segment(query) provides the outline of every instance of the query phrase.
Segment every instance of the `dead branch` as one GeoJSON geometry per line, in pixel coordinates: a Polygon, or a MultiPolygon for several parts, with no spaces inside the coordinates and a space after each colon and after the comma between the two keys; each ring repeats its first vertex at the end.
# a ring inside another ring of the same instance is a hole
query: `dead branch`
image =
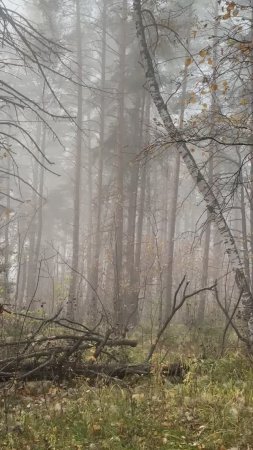
{"type": "MultiPolygon", "coordinates": [[[[116,359],[112,349],[126,347],[133,347],[137,346],[137,341],[120,338],[114,335],[112,329],[107,330],[104,334],[89,328],[79,323],[71,322],[59,318],[60,311],[51,318],[39,318],[23,313],[14,313],[13,317],[22,317],[21,329],[21,333],[17,339],[9,340],[3,338],[0,342],[0,382],[4,382],[12,380],[34,380],[46,378],[53,379],[68,378],[82,375],[87,376],[91,371],[88,366],[90,365],[89,360],[92,359],[93,363],[93,376],[97,375],[102,370],[100,366],[108,366],[107,373],[105,372],[109,377],[111,361],[116,359]],[[40,323],[33,333],[26,335],[24,324],[31,326],[35,325],[39,321],[40,323]],[[59,334],[52,335],[52,326],[60,330],[59,334]],[[107,361],[101,365],[102,360],[107,361]],[[71,330],[71,335],[69,332],[69,327],[71,330]]],[[[4,314],[12,315],[12,311],[8,310],[2,306],[1,309],[4,319],[4,314]]],[[[119,369],[115,370],[118,374],[119,369]]],[[[122,367],[119,361],[119,367],[122,367]]]]}
{"type": "Polygon", "coordinates": [[[199,289],[187,295],[187,290],[189,285],[189,281],[185,281],[186,277],[185,275],[182,280],[179,284],[175,292],[173,302],[172,309],[170,314],[159,331],[157,335],[154,343],[151,347],[146,358],[146,362],[150,361],[153,355],[162,336],[170,323],[177,312],[184,304],[186,300],[201,293],[205,291],[214,291],[216,284],[212,285],[212,286],[199,289]],[[183,287],[184,287],[181,299],[178,303],[178,296],[183,287]]]}
{"type": "MultiPolygon", "coordinates": [[[[235,309],[234,310],[231,317],[229,315],[225,307],[223,306],[221,301],[220,300],[218,290],[216,284],[214,291],[216,300],[218,304],[228,321],[228,326],[231,325],[231,326],[235,332],[239,340],[246,344],[246,345],[249,349],[250,345],[250,344],[249,340],[244,337],[240,332],[238,328],[233,321],[233,318],[237,309],[238,304],[239,305],[239,301],[235,309]]],[[[241,299],[241,294],[240,296],[240,301],[241,299]]]]}

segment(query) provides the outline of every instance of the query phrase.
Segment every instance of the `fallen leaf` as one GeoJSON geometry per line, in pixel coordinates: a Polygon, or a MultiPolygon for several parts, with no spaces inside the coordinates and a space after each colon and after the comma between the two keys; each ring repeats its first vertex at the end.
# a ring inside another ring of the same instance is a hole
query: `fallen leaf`
{"type": "Polygon", "coordinates": [[[233,0],[232,2],[229,2],[228,6],[227,4],[227,9],[228,11],[232,11],[236,6],[236,4],[233,0]]]}
{"type": "Polygon", "coordinates": [[[216,92],[218,89],[218,85],[216,83],[212,83],[210,87],[210,89],[212,92],[216,92]]]}
{"type": "Polygon", "coordinates": [[[54,411],[57,412],[61,412],[62,411],[62,407],[60,403],[56,403],[54,406],[54,411]]]}
{"type": "Polygon", "coordinates": [[[186,58],[185,62],[185,66],[187,67],[192,64],[193,60],[191,57],[187,57],[189,58],[186,58]]]}
{"type": "Polygon", "coordinates": [[[100,432],[101,430],[101,426],[98,424],[93,424],[92,429],[93,433],[95,434],[100,432]]]}
{"type": "Polygon", "coordinates": [[[221,17],[223,18],[221,19],[225,20],[229,19],[231,16],[231,12],[230,11],[221,17]]]}
{"type": "Polygon", "coordinates": [[[248,99],[246,98],[240,100],[240,105],[247,105],[248,103],[248,99]]]}
{"type": "Polygon", "coordinates": [[[140,393],[140,394],[137,393],[132,395],[132,399],[136,401],[137,402],[141,402],[143,401],[145,397],[144,393],[140,393]]]}

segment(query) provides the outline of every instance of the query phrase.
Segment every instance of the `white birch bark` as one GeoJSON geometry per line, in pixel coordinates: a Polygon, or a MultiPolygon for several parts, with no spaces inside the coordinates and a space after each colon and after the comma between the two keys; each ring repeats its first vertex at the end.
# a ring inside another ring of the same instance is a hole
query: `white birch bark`
{"type": "Polygon", "coordinates": [[[159,86],[154,69],[153,62],[148,48],[142,19],[141,0],[133,0],[133,5],[137,35],[139,42],[142,61],[150,94],[166,129],[171,138],[179,143],[178,150],[187,168],[199,191],[202,195],[205,201],[207,209],[212,219],[219,231],[225,246],[225,250],[228,256],[235,274],[236,282],[239,290],[243,292],[241,305],[241,309],[244,331],[252,342],[253,339],[253,301],[236,244],[234,238],[223,214],[223,212],[213,191],[204,177],[187,145],[182,137],[181,133],[174,124],[165,102],[160,92],[159,86]]]}

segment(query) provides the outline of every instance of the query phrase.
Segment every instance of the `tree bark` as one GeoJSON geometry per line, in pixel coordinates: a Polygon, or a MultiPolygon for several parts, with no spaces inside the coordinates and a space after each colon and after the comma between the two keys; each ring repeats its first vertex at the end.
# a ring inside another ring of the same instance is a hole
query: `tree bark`
{"type": "MultiPolygon", "coordinates": [[[[30,300],[32,299],[34,292],[36,280],[36,268],[35,253],[37,234],[38,230],[37,223],[37,216],[39,207],[37,195],[34,190],[32,196],[33,216],[28,230],[29,242],[28,260],[27,281],[27,297],[26,302],[32,309],[35,305],[34,304],[30,305],[30,300]]],[[[38,191],[39,181],[39,172],[40,168],[38,162],[34,160],[33,173],[33,186],[37,192],[38,191]]],[[[42,135],[42,124],[38,121],[37,128],[37,133],[36,139],[40,146],[43,138],[42,135]]]]}
{"type": "MultiPolygon", "coordinates": [[[[176,151],[174,170],[174,177],[172,187],[171,197],[170,216],[169,224],[168,243],[168,248],[167,273],[165,291],[166,304],[165,305],[165,315],[163,319],[166,320],[169,315],[171,311],[172,302],[173,280],[173,273],[174,251],[174,243],[176,227],[177,212],[178,196],[179,188],[180,166],[180,153],[176,151]]],[[[182,87],[181,104],[179,122],[179,129],[183,128],[184,117],[185,111],[185,103],[187,88],[187,79],[188,71],[187,66],[185,63],[184,72],[184,77],[182,87]]]]}
{"type": "Polygon", "coordinates": [[[180,132],[174,124],[171,116],[161,94],[155,72],[151,56],[147,45],[142,16],[141,4],[140,0],[133,0],[133,4],[137,33],[140,46],[142,61],[144,67],[146,78],[152,98],[170,138],[175,140],[178,144],[178,150],[196,186],[203,197],[210,215],[221,235],[225,246],[225,250],[228,256],[235,274],[236,281],[239,291],[243,291],[241,309],[241,313],[243,321],[241,325],[244,332],[252,341],[253,335],[253,301],[252,297],[243,268],[239,253],[233,236],[225,218],[221,207],[214,193],[212,188],[208,183],[201,172],[192,154],[182,136],[180,132]]]}
{"type": "MultiPolygon", "coordinates": [[[[201,287],[205,287],[208,281],[209,263],[210,254],[211,232],[211,222],[212,218],[210,213],[211,212],[207,211],[207,226],[205,234],[204,246],[203,259],[203,267],[201,281],[201,287]]],[[[218,30],[218,2],[216,2],[215,11],[213,45],[213,67],[212,82],[215,84],[217,81],[217,62],[218,30]]],[[[211,150],[209,154],[208,169],[208,182],[210,186],[213,186],[214,176],[214,162],[215,146],[213,143],[211,150]]],[[[204,323],[206,303],[207,293],[205,290],[200,297],[197,320],[200,325],[204,323]]],[[[215,92],[212,93],[211,110],[211,129],[215,121],[215,114],[216,114],[218,105],[217,96],[215,92]]]]}
{"type": "MultiPolygon", "coordinates": [[[[80,202],[81,180],[82,145],[82,130],[83,108],[83,91],[81,83],[78,85],[77,100],[77,140],[76,144],[75,167],[74,194],[74,218],[73,229],[72,252],[71,275],[67,308],[67,315],[70,320],[74,320],[78,306],[77,291],[78,278],[79,256],[80,230],[80,202]]],[[[80,10],[80,0],[76,0],[76,21],[77,43],[78,78],[80,80],[82,80],[83,65],[82,48],[82,38],[80,10]]]]}
{"type": "MultiPolygon", "coordinates": [[[[250,239],[251,259],[251,289],[253,292],[253,146],[251,147],[250,170],[250,239]]],[[[251,130],[253,134],[253,50],[251,49],[250,57],[251,67],[251,87],[250,85],[251,91],[251,130]]],[[[253,46],[253,0],[251,0],[251,42],[253,46]]]]}
{"type": "MultiPolygon", "coordinates": [[[[140,283],[141,261],[142,238],[143,232],[144,212],[145,208],[146,192],[147,165],[148,163],[145,161],[141,171],[140,191],[139,200],[138,212],[137,227],[137,239],[135,251],[135,268],[137,279],[138,284],[140,283]]],[[[144,133],[144,148],[148,146],[150,130],[149,131],[150,123],[150,96],[148,93],[147,97],[146,108],[145,112],[144,125],[146,129],[144,133]]]]}
{"type": "Polygon", "coordinates": [[[137,207],[137,200],[139,176],[139,162],[136,158],[141,147],[142,141],[143,128],[145,105],[145,95],[144,90],[141,100],[139,93],[136,102],[133,126],[135,130],[132,146],[131,146],[133,155],[131,155],[130,166],[131,172],[130,177],[128,215],[127,238],[126,264],[127,274],[127,291],[125,296],[126,302],[125,308],[126,316],[125,325],[128,327],[132,327],[136,326],[139,320],[138,296],[139,290],[139,285],[136,271],[135,260],[136,229],[137,207]]]}
{"type": "MultiPolygon", "coordinates": [[[[43,166],[41,165],[39,169],[39,192],[40,198],[39,196],[38,213],[38,219],[37,236],[35,250],[35,257],[34,255],[35,262],[34,262],[37,272],[39,260],[40,254],[41,244],[43,228],[43,211],[44,197],[43,199],[44,191],[44,172],[45,170],[43,166]]],[[[41,156],[41,162],[42,164],[45,156],[46,148],[46,130],[45,126],[43,126],[42,137],[41,149],[42,153],[41,156]]]]}
{"type": "MultiPolygon", "coordinates": [[[[10,250],[10,238],[9,234],[10,230],[9,217],[9,212],[11,207],[10,194],[10,177],[11,176],[7,175],[6,182],[6,195],[7,195],[6,199],[7,217],[7,222],[5,225],[4,233],[5,233],[4,255],[4,297],[6,301],[8,301],[10,296],[9,275],[10,250]]],[[[9,173],[10,171],[10,157],[8,154],[7,159],[7,169],[9,173]]]]}
{"type": "Polygon", "coordinates": [[[107,35],[107,0],[103,0],[102,23],[102,37],[101,60],[101,85],[100,108],[100,119],[99,142],[99,152],[98,175],[97,203],[95,241],[94,248],[93,262],[91,274],[91,284],[94,289],[89,289],[88,296],[88,316],[93,324],[96,320],[98,312],[97,297],[95,294],[98,290],[99,284],[99,268],[101,245],[101,221],[103,206],[103,182],[104,160],[104,151],[105,129],[105,99],[106,77],[106,57],[107,35]]]}
{"type": "Polygon", "coordinates": [[[126,54],[126,33],[127,11],[127,0],[122,0],[122,13],[120,43],[119,80],[119,107],[118,114],[119,120],[118,124],[117,147],[117,178],[116,182],[117,186],[117,200],[115,216],[115,247],[114,270],[114,317],[115,325],[121,330],[124,323],[123,315],[122,280],[123,258],[123,204],[124,200],[123,191],[123,180],[124,170],[123,165],[124,129],[125,88],[125,76],[126,54]]]}
{"type": "MultiPolygon", "coordinates": [[[[247,218],[245,204],[244,179],[242,169],[240,172],[240,207],[241,213],[242,235],[243,257],[245,272],[246,276],[249,284],[250,284],[250,272],[249,253],[248,244],[247,223],[247,218]]],[[[241,157],[239,161],[239,166],[241,166],[241,157]]]]}

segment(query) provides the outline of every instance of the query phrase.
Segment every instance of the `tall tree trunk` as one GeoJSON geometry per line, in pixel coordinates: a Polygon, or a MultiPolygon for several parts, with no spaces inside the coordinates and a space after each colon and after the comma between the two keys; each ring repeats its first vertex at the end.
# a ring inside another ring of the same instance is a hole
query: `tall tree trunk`
{"type": "Polygon", "coordinates": [[[115,248],[114,271],[114,315],[115,325],[121,330],[123,326],[123,315],[122,280],[123,258],[123,201],[124,203],[123,188],[124,184],[123,182],[124,170],[123,166],[124,130],[125,87],[126,43],[127,2],[128,0],[122,0],[122,7],[121,29],[120,42],[119,81],[119,103],[118,118],[119,116],[117,139],[117,181],[116,179],[117,187],[117,200],[115,216],[115,248]]]}
{"type": "MultiPolygon", "coordinates": [[[[22,223],[22,219],[17,221],[17,235],[16,239],[17,243],[17,268],[16,285],[15,289],[14,302],[15,308],[23,306],[24,296],[25,289],[21,291],[20,286],[21,288],[21,279],[24,272],[24,260],[27,267],[27,257],[23,255],[23,232],[21,232],[22,226],[21,221],[22,223]]],[[[25,272],[25,283],[26,281],[26,270],[25,272]]]]}
{"type": "MultiPolygon", "coordinates": [[[[247,217],[245,203],[245,194],[244,190],[245,188],[244,183],[243,170],[244,169],[240,170],[240,181],[239,179],[240,187],[240,202],[241,218],[242,236],[243,258],[245,272],[249,285],[250,283],[250,263],[249,252],[248,243],[247,222],[247,217]]],[[[238,150],[239,162],[239,170],[241,166],[242,165],[241,156],[238,150]]]]}
{"type": "MultiPolygon", "coordinates": [[[[201,279],[201,287],[203,288],[207,287],[208,279],[209,259],[210,255],[211,229],[211,224],[212,218],[210,213],[207,209],[207,226],[205,234],[204,246],[203,259],[203,267],[201,279]]],[[[212,81],[214,85],[217,81],[217,51],[218,41],[217,37],[218,33],[218,2],[216,2],[215,7],[215,20],[213,42],[213,68],[212,81]]],[[[208,171],[208,182],[210,186],[213,186],[214,176],[214,164],[215,144],[211,144],[211,151],[209,152],[208,171]]],[[[206,301],[207,297],[207,292],[203,291],[200,297],[197,320],[199,324],[203,323],[205,316],[206,301]]],[[[215,92],[212,93],[211,110],[211,129],[213,124],[215,121],[215,117],[217,110],[218,104],[217,100],[217,96],[215,92]]]]}
{"type": "Polygon", "coordinates": [[[179,183],[180,169],[180,156],[177,152],[175,159],[174,172],[174,176],[171,193],[170,219],[169,223],[168,246],[167,275],[166,283],[166,287],[165,291],[166,295],[165,314],[163,318],[165,322],[171,311],[172,300],[173,280],[173,272],[174,250],[174,244],[176,225],[177,208],[178,198],[179,183]]]}
{"type": "MultiPolygon", "coordinates": [[[[92,279],[93,273],[93,262],[94,258],[93,253],[93,232],[92,234],[93,217],[92,213],[93,207],[93,195],[92,172],[92,159],[91,136],[91,131],[89,126],[87,139],[88,161],[88,175],[87,184],[88,210],[87,217],[88,215],[87,226],[88,235],[87,248],[87,258],[86,256],[87,264],[87,276],[92,285],[94,284],[92,279]]],[[[93,300],[90,305],[90,300],[93,295],[93,291],[88,284],[87,294],[88,306],[88,313],[90,308],[93,309],[93,300]]],[[[90,111],[88,108],[88,122],[90,125],[90,111]]],[[[93,311],[93,317],[96,317],[95,311],[93,311]]]]}
{"type": "MultiPolygon", "coordinates": [[[[27,268],[27,298],[26,300],[27,306],[34,307],[34,303],[30,306],[30,302],[34,294],[36,274],[35,257],[35,249],[37,234],[37,223],[38,203],[38,199],[35,190],[38,191],[39,165],[37,161],[34,161],[33,172],[33,184],[34,190],[32,194],[32,204],[33,210],[32,212],[33,216],[28,230],[29,244],[27,268]]],[[[36,139],[40,146],[41,141],[41,137],[42,127],[41,122],[38,122],[37,127],[37,135],[36,139]]]]}
{"type": "Polygon", "coordinates": [[[138,287],[136,274],[135,259],[136,224],[137,206],[138,180],[139,180],[139,161],[135,160],[141,146],[145,106],[145,96],[143,90],[142,105],[140,102],[140,95],[138,94],[136,102],[133,126],[135,131],[131,148],[133,150],[130,164],[131,172],[129,188],[128,222],[127,231],[126,267],[127,271],[127,291],[125,295],[125,303],[124,308],[125,312],[125,325],[133,327],[137,325],[139,319],[138,308],[138,287]]]}
{"type": "MultiPolygon", "coordinates": [[[[137,284],[139,285],[140,281],[141,265],[141,257],[142,243],[143,227],[145,206],[146,194],[146,189],[147,167],[147,162],[145,161],[141,171],[140,191],[139,198],[138,214],[137,225],[137,233],[135,253],[135,270],[137,278],[137,284]]],[[[144,148],[148,146],[149,142],[150,130],[149,131],[150,123],[150,95],[146,94],[147,98],[146,106],[145,111],[144,125],[145,129],[144,134],[144,148]]]]}
{"type": "MultiPolygon", "coordinates": [[[[67,315],[69,319],[74,320],[78,306],[77,291],[78,278],[79,256],[80,228],[80,202],[81,180],[82,145],[82,130],[83,108],[83,91],[81,83],[78,85],[77,100],[77,140],[76,144],[75,167],[74,192],[74,218],[73,229],[72,252],[71,274],[67,310],[67,315]]],[[[83,70],[82,43],[80,0],[76,0],[76,22],[77,44],[78,80],[82,80],[83,70]]]]}
{"type": "Polygon", "coordinates": [[[161,244],[162,249],[161,254],[161,261],[159,261],[159,265],[158,269],[160,282],[158,285],[157,299],[159,299],[159,305],[158,324],[159,328],[162,326],[163,320],[164,305],[166,305],[166,285],[168,272],[167,268],[168,256],[168,224],[171,218],[171,211],[169,208],[170,201],[170,197],[171,193],[169,188],[171,181],[171,170],[170,163],[171,155],[166,152],[165,159],[165,167],[163,171],[162,198],[162,206],[161,229],[161,244]]]}
{"type": "MultiPolygon", "coordinates": [[[[172,184],[171,196],[170,217],[169,223],[168,244],[167,277],[166,281],[165,294],[166,301],[165,308],[165,313],[163,319],[165,321],[169,315],[171,311],[172,303],[173,279],[173,273],[174,251],[175,245],[174,245],[176,226],[177,213],[178,195],[179,188],[180,166],[180,156],[179,152],[176,152],[175,159],[174,171],[174,176],[172,184]]],[[[184,73],[184,77],[182,87],[181,104],[179,122],[179,129],[183,128],[184,117],[185,111],[185,103],[187,88],[187,77],[188,73],[187,66],[185,63],[184,73]]]]}
{"type": "MultiPolygon", "coordinates": [[[[251,291],[253,291],[253,146],[251,147],[250,170],[250,238],[251,258],[251,291]]],[[[251,98],[250,102],[251,108],[251,130],[253,134],[253,52],[252,48],[250,53],[251,69],[251,98]]],[[[253,46],[253,0],[251,0],[251,40],[253,46]]]]}
{"type": "MultiPolygon", "coordinates": [[[[9,271],[10,249],[10,241],[9,236],[10,226],[9,214],[11,206],[10,197],[10,176],[6,174],[6,198],[7,218],[7,222],[5,225],[5,237],[4,242],[5,240],[4,249],[4,297],[7,302],[8,300],[10,295],[9,276],[9,271]]],[[[10,157],[8,154],[7,159],[7,171],[10,172],[10,157]]]]}
{"type": "Polygon", "coordinates": [[[105,99],[106,77],[106,57],[107,35],[107,0],[103,0],[102,23],[102,37],[101,60],[101,81],[100,85],[101,89],[100,104],[100,119],[99,142],[98,180],[97,197],[96,225],[95,234],[94,252],[91,279],[91,283],[92,289],[89,289],[88,296],[88,315],[93,324],[96,320],[98,309],[96,292],[98,291],[99,283],[99,267],[101,247],[101,221],[103,206],[103,181],[104,159],[105,124],[105,99]]]}
{"type": "MultiPolygon", "coordinates": [[[[212,218],[209,211],[207,211],[207,222],[204,241],[203,261],[203,265],[201,279],[201,287],[204,288],[207,286],[208,280],[208,275],[209,263],[210,253],[211,231],[212,218]]],[[[207,292],[203,291],[201,294],[199,303],[197,321],[199,325],[203,324],[205,315],[207,292]]],[[[213,154],[211,153],[209,157],[208,168],[208,181],[211,187],[213,182],[213,154]]]]}
{"type": "Polygon", "coordinates": [[[21,262],[19,270],[18,287],[18,291],[17,289],[18,296],[15,300],[15,306],[19,308],[20,310],[24,306],[23,303],[25,296],[27,280],[27,271],[28,267],[27,256],[25,252],[24,253],[22,259],[22,264],[21,262]]]}
{"type": "Polygon", "coordinates": [[[34,261],[34,265],[36,269],[36,273],[37,272],[39,263],[41,244],[43,227],[43,211],[44,201],[45,201],[43,196],[44,194],[44,176],[45,170],[43,166],[44,159],[46,152],[46,128],[47,127],[43,126],[42,136],[41,151],[41,165],[39,168],[39,185],[38,189],[39,193],[38,212],[38,216],[37,223],[38,223],[37,230],[37,236],[35,250],[34,261]]]}
{"type": "Polygon", "coordinates": [[[225,246],[225,250],[230,260],[232,268],[235,272],[235,278],[239,291],[243,292],[241,310],[243,320],[241,326],[246,335],[253,340],[253,299],[247,282],[238,250],[233,236],[225,218],[221,207],[214,193],[212,188],[205,179],[196,162],[190,150],[182,137],[181,133],[174,124],[171,116],[160,92],[151,57],[146,40],[142,17],[141,3],[140,0],[133,0],[133,3],[136,21],[137,36],[140,44],[142,60],[150,93],[158,112],[171,139],[172,136],[179,143],[178,150],[193,180],[204,199],[208,210],[212,218],[222,237],[225,246]]]}

